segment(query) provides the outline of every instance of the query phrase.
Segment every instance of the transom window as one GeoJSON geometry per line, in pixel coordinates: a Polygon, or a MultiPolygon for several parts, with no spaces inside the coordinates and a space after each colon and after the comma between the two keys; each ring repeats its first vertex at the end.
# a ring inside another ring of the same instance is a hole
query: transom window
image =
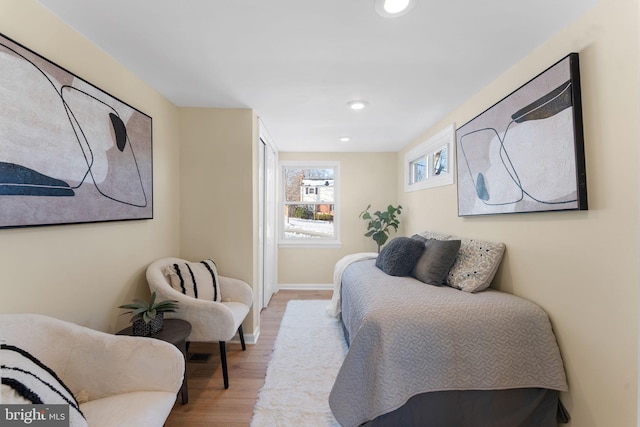
{"type": "Polygon", "coordinates": [[[453,125],[446,128],[434,136],[418,145],[406,153],[405,158],[405,191],[411,191],[420,190],[432,187],[453,184],[453,175],[452,171],[453,157],[453,152],[454,130],[453,125]]]}
{"type": "Polygon", "coordinates": [[[339,167],[338,162],[294,162],[282,161],[281,166],[281,183],[282,217],[280,237],[280,244],[297,245],[332,245],[339,244],[337,203],[338,199],[339,167]]]}

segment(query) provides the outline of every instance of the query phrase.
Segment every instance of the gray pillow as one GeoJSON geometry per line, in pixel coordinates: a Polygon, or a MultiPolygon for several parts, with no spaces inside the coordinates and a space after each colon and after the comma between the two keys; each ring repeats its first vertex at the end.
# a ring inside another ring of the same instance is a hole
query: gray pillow
{"type": "Polygon", "coordinates": [[[425,244],[425,250],[416,263],[410,275],[425,283],[438,286],[445,285],[447,276],[456,259],[461,244],[461,240],[444,240],[428,239],[425,244]]]}
{"type": "Polygon", "coordinates": [[[423,243],[423,244],[427,242],[429,239],[425,237],[418,234],[415,234],[411,236],[411,239],[417,240],[423,243]]]}
{"type": "Polygon", "coordinates": [[[407,276],[412,270],[417,261],[424,251],[425,247],[424,243],[418,240],[407,237],[396,237],[384,246],[376,259],[375,265],[387,274],[394,276],[407,276]]]}

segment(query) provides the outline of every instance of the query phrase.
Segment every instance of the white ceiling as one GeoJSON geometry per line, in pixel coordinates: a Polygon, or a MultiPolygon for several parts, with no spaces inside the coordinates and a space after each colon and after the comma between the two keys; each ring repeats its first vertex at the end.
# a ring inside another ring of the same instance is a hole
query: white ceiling
{"type": "Polygon", "coordinates": [[[376,14],[373,0],[61,0],[38,1],[177,105],[195,107],[250,108],[257,113],[280,151],[398,151],[593,5],[597,0],[420,0],[410,14],[392,20],[376,14]],[[350,111],[345,104],[354,99],[365,99],[371,104],[364,111],[350,111]],[[351,136],[351,142],[339,142],[341,136],[351,136]]]}

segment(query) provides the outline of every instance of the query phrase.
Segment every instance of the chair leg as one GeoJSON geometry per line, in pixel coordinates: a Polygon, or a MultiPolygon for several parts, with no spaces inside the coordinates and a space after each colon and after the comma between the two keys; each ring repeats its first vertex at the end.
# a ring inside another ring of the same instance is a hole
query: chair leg
{"type": "Polygon", "coordinates": [[[224,388],[227,389],[229,388],[228,371],[227,363],[226,350],[226,342],[224,341],[220,341],[219,343],[220,347],[221,361],[223,373],[224,384],[224,388]]]}
{"type": "Polygon", "coordinates": [[[241,343],[242,349],[243,351],[247,349],[246,348],[243,331],[243,328],[241,324],[238,329],[238,331],[241,343]]]}

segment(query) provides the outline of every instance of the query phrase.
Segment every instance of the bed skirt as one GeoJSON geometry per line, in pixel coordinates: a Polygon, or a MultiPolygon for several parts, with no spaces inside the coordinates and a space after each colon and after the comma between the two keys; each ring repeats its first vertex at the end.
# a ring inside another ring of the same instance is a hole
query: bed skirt
{"type": "Polygon", "coordinates": [[[423,393],[410,398],[406,404],[397,410],[382,415],[361,425],[365,427],[458,427],[487,427],[557,427],[559,423],[568,423],[567,414],[559,399],[559,392],[555,390],[531,388],[491,391],[482,391],[472,390],[423,393]]]}

